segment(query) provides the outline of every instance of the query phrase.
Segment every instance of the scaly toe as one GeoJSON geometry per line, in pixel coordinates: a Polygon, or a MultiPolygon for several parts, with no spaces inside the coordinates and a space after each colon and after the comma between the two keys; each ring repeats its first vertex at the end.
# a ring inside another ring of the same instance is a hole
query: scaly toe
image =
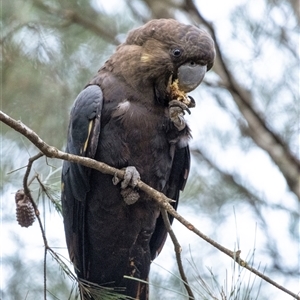
{"type": "Polygon", "coordinates": [[[136,168],[132,166],[130,166],[125,168],[125,173],[124,178],[121,184],[121,188],[124,189],[128,186],[135,187],[140,179],[140,175],[136,168]]]}

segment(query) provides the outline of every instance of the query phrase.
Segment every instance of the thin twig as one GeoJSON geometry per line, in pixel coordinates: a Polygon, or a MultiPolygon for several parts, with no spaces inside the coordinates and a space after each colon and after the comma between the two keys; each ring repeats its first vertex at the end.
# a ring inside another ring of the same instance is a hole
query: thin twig
{"type": "MultiPolygon", "coordinates": [[[[33,162],[36,160],[37,160],[44,155],[44,154],[40,152],[34,156],[30,158],[29,157],[28,165],[27,165],[25,174],[23,180],[23,186],[25,195],[26,195],[30,194],[29,185],[28,179],[29,177],[33,162]]],[[[35,205],[34,208],[37,209],[37,208],[35,205]]],[[[34,203],[32,204],[34,205],[34,203]]]]}
{"type": "MultiPolygon", "coordinates": [[[[25,174],[23,180],[23,185],[24,193],[29,199],[33,207],[34,207],[35,215],[38,221],[42,235],[43,240],[44,244],[44,264],[43,268],[44,278],[44,300],[48,299],[47,298],[47,263],[46,265],[47,252],[49,251],[51,254],[59,263],[71,278],[77,281],[78,281],[76,277],[69,269],[56,253],[48,244],[45,231],[40,217],[40,213],[38,209],[37,205],[33,199],[29,188],[29,182],[33,181],[28,181],[29,176],[32,168],[33,162],[45,155],[41,152],[36,155],[30,158],[29,157],[28,163],[25,174]]],[[[38,180],[40,184],[40,182],[37,176],[34,177],[38,179],[38,180]]]]}
{"type": "Polygon", "coordinates": [[[47,298],[47,250],[48,250],[45,246],[44,251],[44,271],[43,269],[44,273],[44,300],[48,299],[47,298]]]}
{"type": "MultiPolygon", "coordinates": [[[[143,182],[140,179],[137,184],[138,188],[146,193],[159,204],[160,208],[164,209],[187,228],[219,250],[227,255],[241,266],[247,269],[267,282],[298,300],[300,300],[300,296],[280,285],[273,280],[249,265],[245,261],[240,258],[240,250],[234,252],[221,245],[204,234],[191,223],[181,216],[169,203],[173,202],[173,200],[166,197],[163,193],[159,192],[143,182]]],[[[21,121],[17,121],[0,111],[0,120],[15,130],[19,132],[32,142],[45,156],[65,160],[83,165],[90,168],[96,169],[104,174],[115,175],[122,179],[124,178],[124,171],[112,167],[104,163],[86,157],[82,157],[63,152],[54,147],[47,144],[32,130],[25,125],[21,121]]],[[[42,232],[45,245],[48,247],[47,240],[38,214],[37,218],[38,218],[42,232]]],[[[35,204],[30,195],[29,195],[33,205],[35,204]]]]}
{"type": "Polygon", "coordinates": [[[31,195],[28,184],[28,180],[31,170],[33,163],[33,162],[37,160],[43,156],[43,152],[42,154],[41,152],[36,155],[30,158],[29,159],[26,171],[23,179],[23,183],[24,193],[29,199],[31,203],[34,208],[35,214],[39,224],[41,231],[44,243],[45,248],[44,249],[44,264],[43,268],[44,280],[44,300],[48,299],[47,298],[47,289],[46,268],[47,270],[46,262],[46,258],[47,254],[48,244],[45,232],[40,217],[40,213],[36,204],[31,195]]]}
{"type": "Polygon", "coordinates": [[[267,282],[298,300],[300,300],[300,296],[294,293],[287,289],[256,269],[248,265],[246,261],[240,258],[241,250],[235,251],[231,251],[205,235],[191,223],[184,218],[179,214],[174,209],[170,204],[165,202],[159,205],[163,205],[168,212],[170,214],[182,224],[187,228],[219,250],[227,255],[231,258],[237,263],[241,266],[247,269],[253,273],[267,282]]]}
{"type": "Polygon", "coordinates": [[[161,209],[161,213],[166,229],[170,236],[174,246],[174,249],[179,272],[184,285],[189,297],[189,299],[195,299],[194,295],[190,287],[186,276],[184,270],[181,257],[182,248],[181,247],[174,232],[170,223],[167,211],[165,209],[161,209]]]}

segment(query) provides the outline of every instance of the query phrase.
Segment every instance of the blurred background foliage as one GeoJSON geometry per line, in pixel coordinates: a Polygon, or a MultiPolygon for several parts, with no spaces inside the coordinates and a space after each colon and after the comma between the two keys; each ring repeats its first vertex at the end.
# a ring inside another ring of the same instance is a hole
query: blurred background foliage
{"type": "MultiPolygon", "coordinates": [[[[298,0],[213,1],[195,0],[138,0],[106,1],[96,0],[82,1],[11,0],[1,2],[1,108],[5,113],[29,126],[49,144],[64,150],[70,108],[76,96],[114,50],[115,46],[125,40],[127,31],[153,18],[173,18],[205,28],[213,35],[217,48],[217,59],[212,71],[208,73],[203,84],[192,94],[198,104],[188,119],[193,132],[192,153],[192,171],[178,211],[206,234],[231,249],[241,249],[243,258],[248,258],[267,275],[294,292],[299,292],[299,123],[299,27],[300,13],[298,0]]],[[[1,185],[2,223],[1,232],[2,264],[1,299],[43,299],[43,264],[44,255],[42,238],[37,223],[25,230],[15,223],[14,193],[22,186],[22,179],[28,158],[38,152],[25,139],[5,125],[1,124],[1,185]]],[[[175,223],[174,228],[182,246],[185,266],[197,299],[291,299],[286,295],[233,266],[229,259],[175,223]]],[[[169,240],[164,250],[152,266],[151,279],[151,299],[185,299],[184,290],[179,280],[173,254],[173,247],[169,240]]],[[[62,223],[62,219],[50,203],[36,178],[31,185],[40,208],[50,245],[67,260],[62,223]]],[[[47,299],[74,299],[76,292],[71,293],[73,284],[63,272],[55,261],[47,256],[47,299]]],[[[53,199],[59,201],[61,161],[41,159],[34,166],[32,177],[38,176],[53,199]]]]}

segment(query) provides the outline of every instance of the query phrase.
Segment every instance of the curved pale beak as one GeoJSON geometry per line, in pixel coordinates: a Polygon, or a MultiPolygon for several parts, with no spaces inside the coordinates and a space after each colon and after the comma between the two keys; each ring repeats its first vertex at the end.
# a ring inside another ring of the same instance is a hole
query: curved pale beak
{"type": "Polygon", "coordinates": [[[179,89],[185,92],[189,92],[195,89],[202,81],[204,77],[207,70],[207,66],[189,62],[180,66],[178,69],[178,85],[179,89]]]}

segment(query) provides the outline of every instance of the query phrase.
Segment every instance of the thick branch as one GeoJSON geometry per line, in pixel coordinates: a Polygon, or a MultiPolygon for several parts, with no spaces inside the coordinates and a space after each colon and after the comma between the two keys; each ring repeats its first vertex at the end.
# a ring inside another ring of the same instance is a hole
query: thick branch
{"type": "MultiPolygon", "coordinates": [[[[138,188],[146,193],[150,196],[157,202],[161,209],[164,209],[187,228],[219,250],[230,257],[241,266],[247,269],[269,283],[288,294],[296,299],[300,300],[300,296],[299,296],[280,285],[254,268],[248,265],[247,262],[240,258],[240,250],[235,252],[228,249],[211,239],[203,233],[192,224],[180,215],[169,203],[174,201],[151,187],[140,180],[137,185],[138,188]]],[[[1,121],[20,133],[31,141],[42,153],[48,157],[66,160],[83,165],[87,167],[95,169],[105,174],[116,175],[123,180],[124,175],[124,171],[112,167],[102,162],[99,162],[89,158],[77,156],[60,151],[54,147],[47,145],[36,133],[21,122],[13,119],[1,111],[0,112],[0,121],[1,121]]]]}
{"type": "Polygon", "coordinates": [[[213,25],[203,17],[197,8],[193,0],[185,0],[182,9],[196,17],[198,21],[205,25],[210,32],[215,42],[216,54],[216,66],[214,70],[222,79],[224,86],[231,94],[242,115],[244,116],[249,128],[248,133],[255,143],[260,147],[266,151],[274,162],[279,168],[285,178],[287,183],[291,190],[298,198],[300,201],[300,183],[299,179],[300,175],[300,162],[290,150],[283,140],[274,132],[269,128],[265,121],[261,116],[262,114],[257,112],[252,105],[252,96],[251,92],[242,87],[227,66],[223,53],[220,48],[217,36],[213,25]]]}

